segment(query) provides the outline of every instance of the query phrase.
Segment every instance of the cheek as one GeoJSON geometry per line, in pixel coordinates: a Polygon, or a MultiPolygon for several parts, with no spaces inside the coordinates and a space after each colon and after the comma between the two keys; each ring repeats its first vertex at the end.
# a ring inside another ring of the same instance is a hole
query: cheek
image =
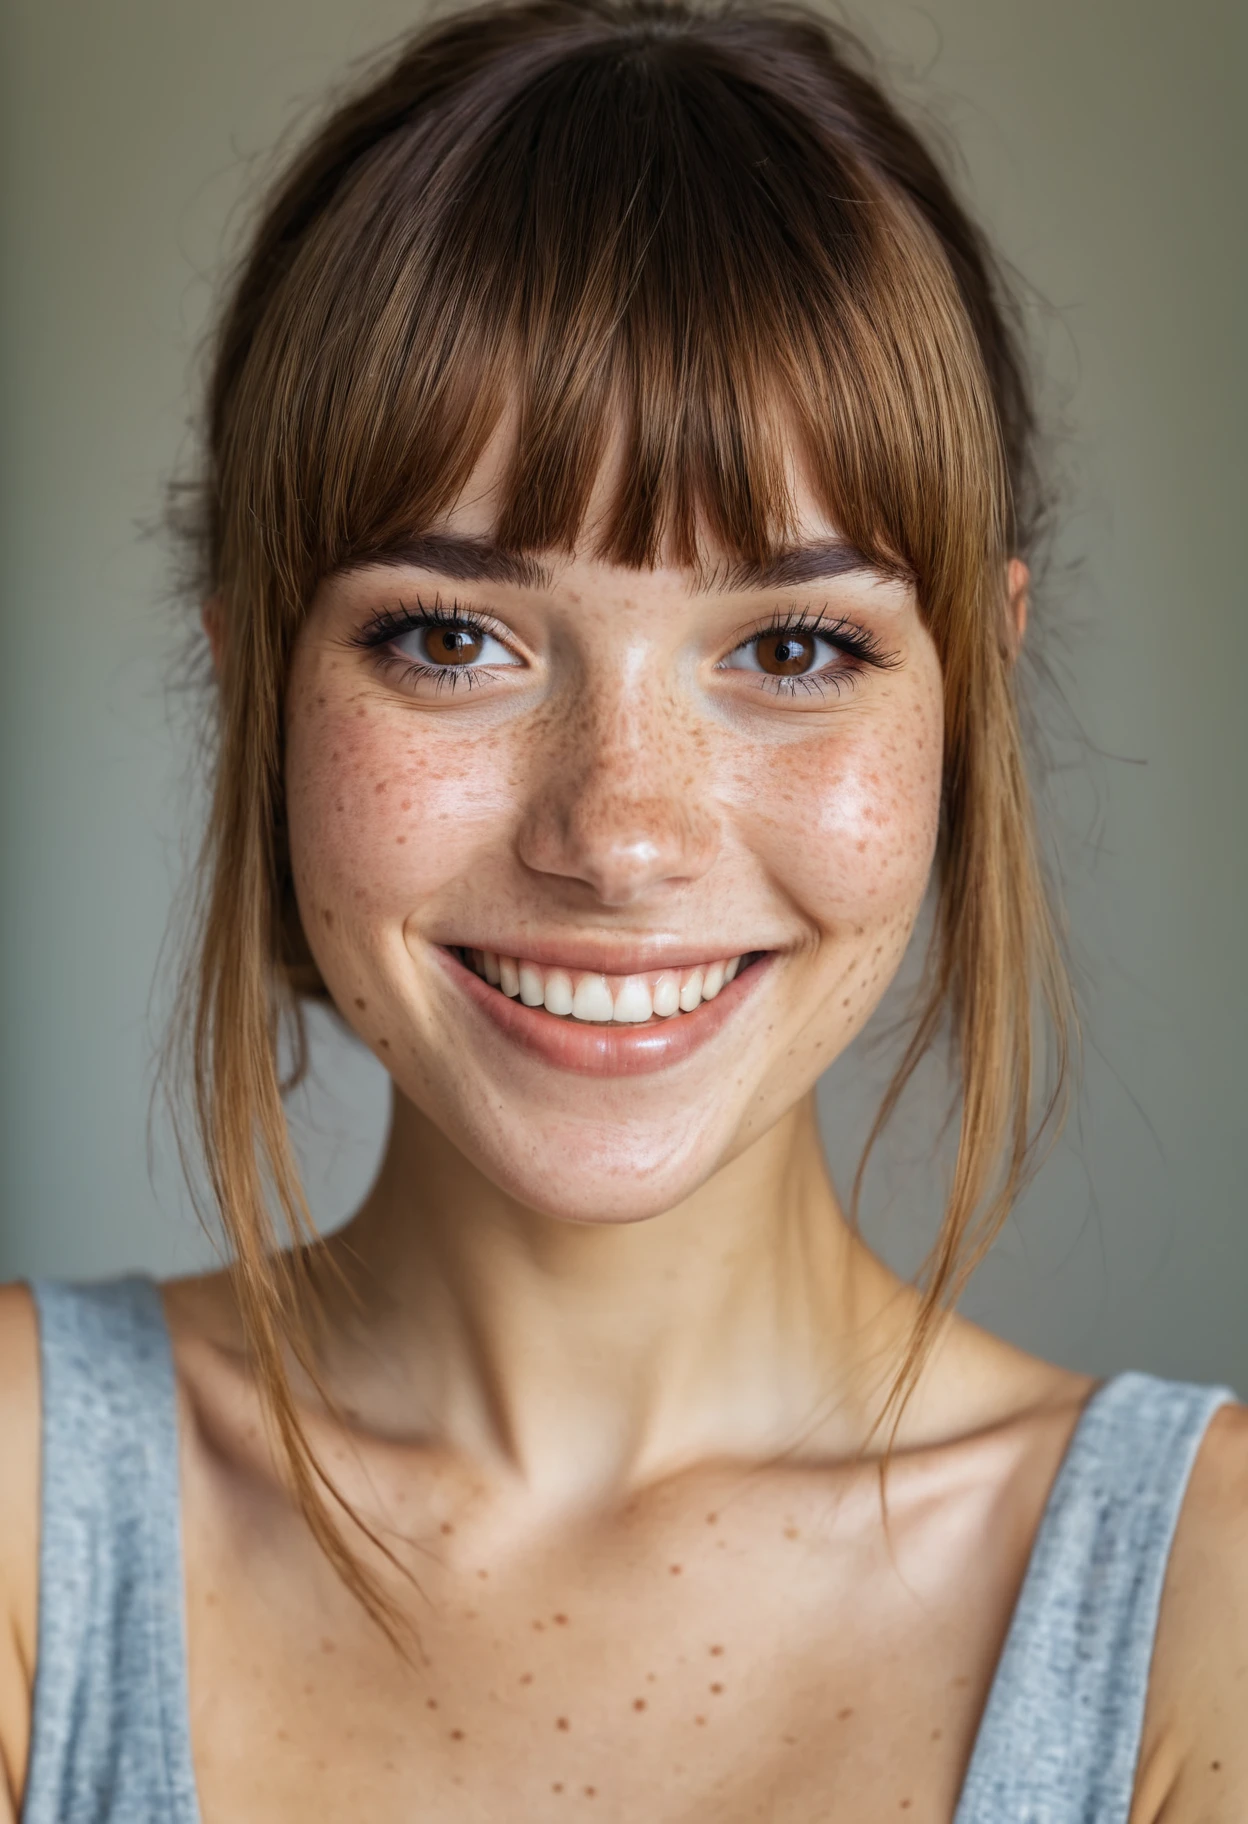
{"type": "Polygon", "coordinates": [[[926,695],[900,716],[870,717],[838,727],[777,757],[771,790],[767,793],[770,861],[776,875],[799,906],[818,927],[872,926],[901,919],[908,926],[922,901],[933,858],[939,822],[942,755],[941,706],[926,695]]]}
{"type": "Polygon", "coordinates": [[[294,703],[287,732],[286,788],[291,859],[301,914],[315,952],[320,932],[404,919],[472,865],[474,855],[510,812],[506,761],[497,742],[440,736],[435,722],[415,717],[363,694],[342,703],[315,687],[294,703]]]}

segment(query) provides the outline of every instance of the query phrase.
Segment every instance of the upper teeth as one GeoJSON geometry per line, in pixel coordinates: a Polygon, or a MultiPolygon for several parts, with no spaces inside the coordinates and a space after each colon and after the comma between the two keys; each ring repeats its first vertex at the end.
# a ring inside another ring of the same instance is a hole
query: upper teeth
{"type": "Polygon", "coordinates": [[[542,1007],[554,1014],[589,1022],[642,1023],[654,1016],[667,1017],[694,1010],[705,1000],[712,1000],[737,973],[743,957],[679,968],[625,976],[565,970],[478,949],[460,951],[463,957],[479,976],[530,1007],[542,1007]]]}

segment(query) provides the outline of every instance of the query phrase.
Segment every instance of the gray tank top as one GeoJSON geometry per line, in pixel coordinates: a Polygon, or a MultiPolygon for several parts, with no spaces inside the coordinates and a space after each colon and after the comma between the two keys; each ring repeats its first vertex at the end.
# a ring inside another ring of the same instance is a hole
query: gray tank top
{"type": "MultiPolygon", "coordinates": [[[[37,1661],[30,1768],[23,1824],[199,1824],[188,1719],[175,1382],[159,1294],[150,1280],[129,1279],[89,1288],[37,1284],[42,1380],[42,1513],[37,1661]]],[[[1127,1824],[1150,1662],[1166,1562],[1189,1473],[1208,1421],[1231,1393],[1125,1373],[1100,1386],[1080,1419],[1049,1498],[980,1729],[954,1824],[1127,1824]]]]}

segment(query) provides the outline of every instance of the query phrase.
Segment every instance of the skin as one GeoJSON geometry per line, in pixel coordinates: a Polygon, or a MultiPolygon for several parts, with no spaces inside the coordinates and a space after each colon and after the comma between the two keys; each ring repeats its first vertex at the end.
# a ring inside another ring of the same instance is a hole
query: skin
{"type": "MultiPolygon", "coordinates": [[[[317,1362],[336,1415],[297,1382],[313,1447],[398,1563],[355,1541],[408,1629],[403,1657],[371,1625],[311,1544],[273,1465],[227,1282],[218,1275],[165,1288],[179,1378],[192,1727],[204,1820],[597,1818],[715,1824],[911,1819],[948,1824],[1044,1501],[1091,1382],[1013,1351],[960,1319],[947,1323],[899,1427],[881,1519],[878,1415],[914,1316],[915,1299],[846,1224],[817,1142],[812,1085],[870,1016],[905,951],[930,875],[941,782],[941,668],[909,587],[860,572],[781,591],[724,591],[671,567],[627,573],[577,551],[539,587],[382,566],[325,579],[298,640],[288,694],[287,779],[292,862],[308,941],[343,1016],[392,1073],[395,1116],[377,1183],[349,1225],[324,1247],[328,1311],[317,1362]],[[554,1064],[510,1036],[445,951],[471,944],[612,969],[765,951],[688,1054],[654,1071],[603,1076],[554,1064]],[[519,659],[473,690],[435,690],[359,637],[379,612],[434,597],[470,605],[519,659]],[[726,658],[795,606],[865,629],[882,659],[818,692],[779,696],[726,658]]],[[[1198,1461],[1168,1577],[1133,1824],[1238,1819],[1248,1806],[1248,1755],[1237,1723],[1248,1666],[1248,1419],[1236,1408],[1216,1420],[1198,1461]]],[[[0,1327],[0,1567],[10,1620],[0,1651],[0,1744],[15,1817],[27,1756],[36,1600],[38,1410],[33,1322],[24,1292],[9,1290],[0,1327]]],[[[488,457],[441,531],[489,539],[498,455],[488,457]]],[[[799,490],[801,538],[826,541],[835,530],[799,490]]],[[[1021,639],[1027,576],[1010,578],[1021,639]]]]}

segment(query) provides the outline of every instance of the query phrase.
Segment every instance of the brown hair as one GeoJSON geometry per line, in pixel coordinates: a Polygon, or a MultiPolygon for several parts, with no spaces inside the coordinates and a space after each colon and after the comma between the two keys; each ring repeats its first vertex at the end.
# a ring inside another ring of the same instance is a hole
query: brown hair
{"type": "Polygon", "coordinates": [[[944,1222],[925,1275],[921,1312],[894,1396],[912,1387],[940,1318],[999,1227],[1033,1159],[1037,1004],[1051,1017],[1059,1085],[1065,1079],[1068,992],[1037,863],[1007,637],[1006,558],[1026,551],[1037,520],[1031,405],[1013,315],[990,255],[928,150],[881,92],[854,40],[807,11],[669,0],[523,0],[456,15],[409,40],[383,73],[333,112],[283,175],[261,216],[219,325],[210,382],[197,562],[223,622],[218,771],[204,857],[202,929],[188,989],[196,1114],[213,1196],[232,1247],[243,1319],[291,1484],[319,1541],[368,1609],[385,1625],[386,1604],[330,1512],[335,1493],[305,1439],[287,1373],[291,1353],[310,1370],[305,1245],[314,1236],[287,1135],[277,1053],[284,1022],[319,984],[300,930],[283,841],[283,696],[292,642],[318,579],[432,523],[455,497],[506,411],[516,424],[496,538],[514,551],[572,548],[611,428],[622,424],[626,450],[599,554],[626,565],[772,554],[792,519],[784,456],[794,439],[812,485],[839,529],[885,570],[912,578],[943,664],[947,732],[936,920],[914,1032],[868,1145],[946,1021],[961,1074],[960,1138],[944,1222]]]}

